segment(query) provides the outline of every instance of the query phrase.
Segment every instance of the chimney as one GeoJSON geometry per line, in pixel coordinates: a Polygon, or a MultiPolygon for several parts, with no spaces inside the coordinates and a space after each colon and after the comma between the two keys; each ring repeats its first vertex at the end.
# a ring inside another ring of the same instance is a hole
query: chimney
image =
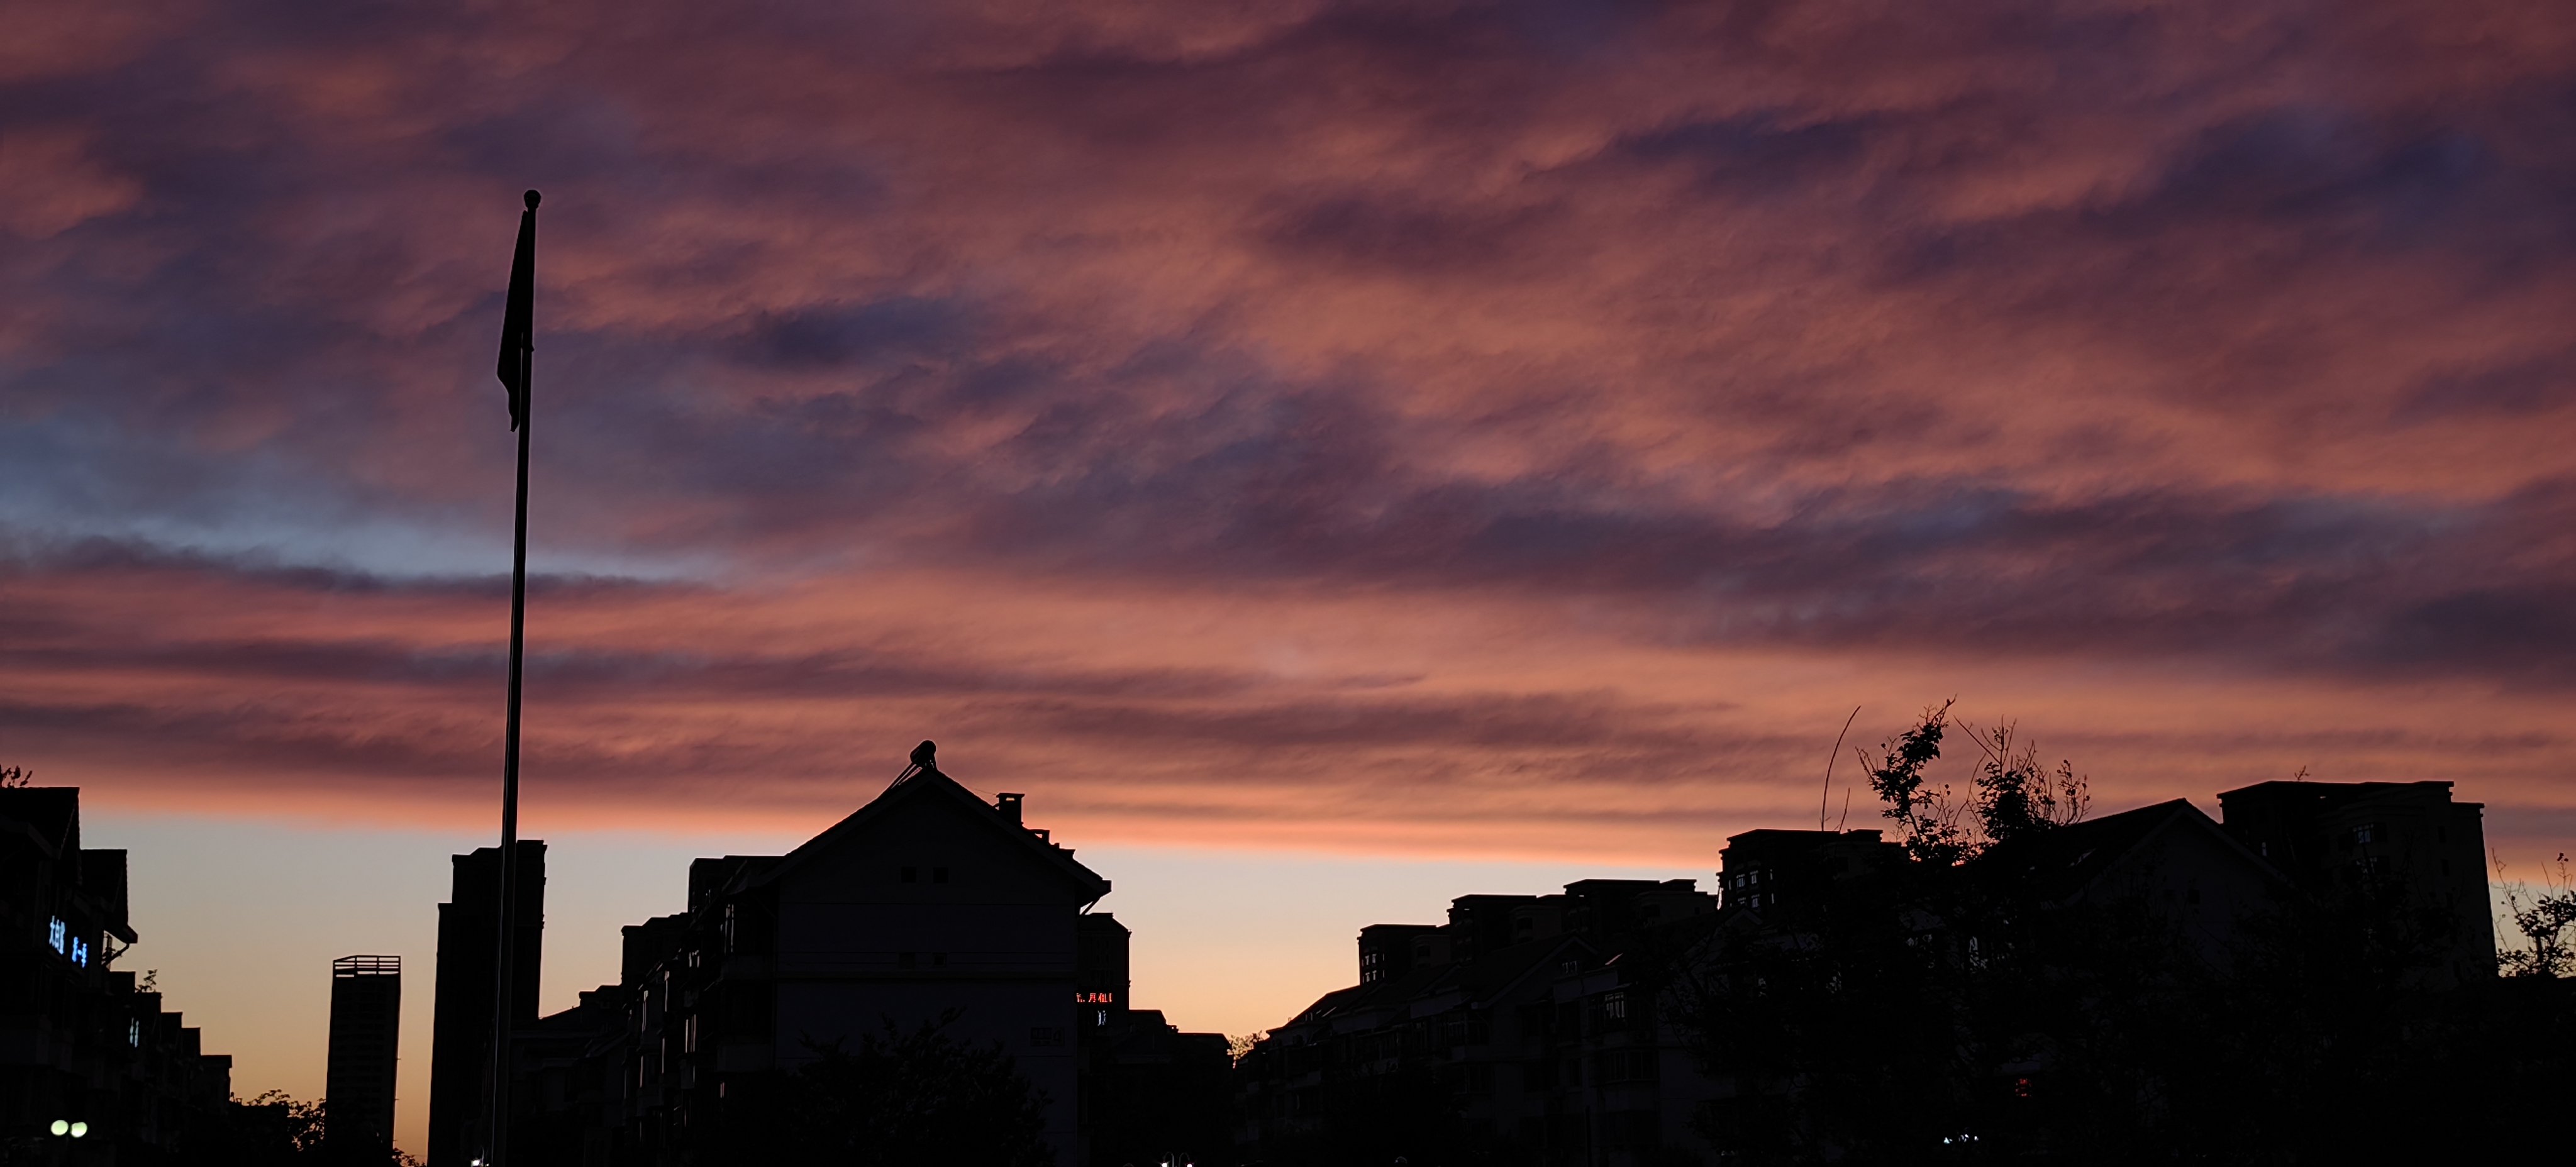
{"type": "Polygon", "coordinates": [[[1023,803],[1025,795],[1021,793],[1006,793],[997,795],[996,809],[1008,818],[1011,823],[1017,825],[1023,823],[1023,803]]]}

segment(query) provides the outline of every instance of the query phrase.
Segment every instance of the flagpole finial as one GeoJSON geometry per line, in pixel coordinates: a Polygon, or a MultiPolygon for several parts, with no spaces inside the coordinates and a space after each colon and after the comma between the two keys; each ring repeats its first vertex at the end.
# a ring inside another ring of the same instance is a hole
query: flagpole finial
{"type": "Polygon", "coordinates": [[[527,209],[532,211],[538,208],[541,198],[540,192],[531,188],[524,195],[524,201],[527,209]]]}

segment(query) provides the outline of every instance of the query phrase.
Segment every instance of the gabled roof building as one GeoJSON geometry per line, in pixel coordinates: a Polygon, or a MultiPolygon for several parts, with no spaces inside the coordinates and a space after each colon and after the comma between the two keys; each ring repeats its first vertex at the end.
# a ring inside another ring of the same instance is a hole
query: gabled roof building
{"type": "Polygon", "coordinates": [[[621,984],[585,994],[582,1007],[538,1022],[523,1039],[519,1144],[565,1163],[675,1163],[689,1161],[692,1133],[716,1124],[726,1099],[866,1035],[941,1023],[943,1035],[977,1047],[997,1044],[1045,1099],[1045,1136],[1062,1164],[1084,1163],[1087,1049],[1129,1035],[1167,1049],[1138,1063],[1164,1065],[1183,1046],[1204,1064],[1211,1041],[1222,1073],[1223,1038],[1180,1034],[1154,1015],[1127,1008],[1126,930],[1105,914],[1089,914],[1112,885],[1023,818],[1023,795],[1007,792],[988,802],[939,769],[926,742],[910,768],[875,799],[786,855],[707,858],[691,864],[685,910],[626,928],[621,984]]]}
{"type": "Polygon", "coordinates": [[[2171,925],[2206,958],[2222,961],[2242,926],[2259,913],[2283,907],[2297,893],[2291,881],[2187,800],[2177,799],[2023,836],[1994,847],[1973,863],[1988,878],[2010,884],[2035,901],[2053,907],[2130,902],[2143,905],[2171,925]]]}

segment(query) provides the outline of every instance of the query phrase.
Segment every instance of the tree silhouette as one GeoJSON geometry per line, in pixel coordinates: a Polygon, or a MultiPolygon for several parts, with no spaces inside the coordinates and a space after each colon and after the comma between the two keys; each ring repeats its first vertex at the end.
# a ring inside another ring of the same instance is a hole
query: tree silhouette
{"type": "Polygon", "coordinates": [[[1967,798],[1962,801],[1946,783],[1934,784],[1925,770],[1942,756],[1942,745],[1950,728],[1954,699],[1927,708],[1917,723],[1881,745],[1875,758],[1866,748],[1857,751],[1872,789],[1886,805],[1885,816],[1897,821],[1908,855],[1920,863],[1954,866],[2003,841],[2083,820],[2090,808],[2089,781],[2063,759],[2053,771],[2040,766],[2036,742],[2016,741],[2017,727],[2004,721],[1985,731],[1957,722],[1984,755],[1967,798]]]}
{"type": "Polygon", "coordinates": [[[195,1151],[195,1161],[227,1167],[289,1167],[326,1162],[325,1135],[326,1113],[323,1103],[299,1101],[281,1090],[270,1090],[246,1101],[235,1096],[225,1109],[224,1120],[195,1151]]]}
{"type": "MultiPolygon", "coordinates": [[[[2523,948],[2499,948],[2498,956],[2499,970],[2504,976],[2554,978],[2576,976],[2576,879],[2571,879],[2569,857],[2563,851],[2556,859],[2556,870],[2548,878],[2548,890],[2527,897],[2524,888],[2505,882],[2506,913],[2526,941],[2523,948]]],[[[2495,864],[2499,883],[2503,883],[2503,866],[2499,858],[2495,864]]]]}
{"type": "Polygon", "coordinates": [[[2423,976],[2451,951],[2453,916],[2412,896],[2393,873],[2291,896],[2242,917],[2226,946],[2191,940],[2150,895],[2110,889],[2073,901],[2032,878],[2006,841],[2065,828],[2088,810],[2083,779],[2065,762],[2047,771],[2005,723],[1972,737],[1986,755],[1968,799],[1926,776],[1954,723],[1945,702],[1864,759],[1911,862],[1812,889],[1801,909],[1718,935],[1674,994],[1703,1066],[1734,1087],[1700,1116],[1700,1127],[1731,1161],[1778,1163],[2048,1162],[2087,1163],[2200,1162],[2319,1164],[2371,1161],[2552,1161],[2565,1155],[2563,1125],[2546,1121],[2576,1084],[2576,981],[2545,973],[2575,971],[2576,891],[2562,870],[2542,896],[2509,901],[2528,948],[2505,954],[2506,979],[2444,987],[2423,976]]]}

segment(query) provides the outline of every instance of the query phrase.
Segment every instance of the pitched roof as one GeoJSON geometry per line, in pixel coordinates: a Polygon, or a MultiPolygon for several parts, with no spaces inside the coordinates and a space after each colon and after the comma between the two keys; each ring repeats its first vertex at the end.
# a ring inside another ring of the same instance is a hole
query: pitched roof
{"type": "Polygon", "coordinates": [[[988,825],[1007,845],[1019,848],[1062,878],[1073,892],[1094,901],[1110,892],[1112,883],[1073,859],[1072,849],[1051,844],[930,764],[909,769],[873,800],[774,862],[747,865],[730,886],[747,888],[775,883],[837,848],[844,841],[905,808],[925,801],[944,802],[960,808],[971,808],[966,819],[988,825]]]}
{"type": "Polygon", "coordinates": [[[2272,866],[2245,848],[2188,800],[2177,799],[2091,820],[2021,835],[1996,846],[1974,861],[1973,866],[1986,873],[2028,883],[2052,898],[2071,899],[2082,895],[2152,839],[2170,830],[2201,832],[2275,880],[2283,878],[2272,866]]]}

